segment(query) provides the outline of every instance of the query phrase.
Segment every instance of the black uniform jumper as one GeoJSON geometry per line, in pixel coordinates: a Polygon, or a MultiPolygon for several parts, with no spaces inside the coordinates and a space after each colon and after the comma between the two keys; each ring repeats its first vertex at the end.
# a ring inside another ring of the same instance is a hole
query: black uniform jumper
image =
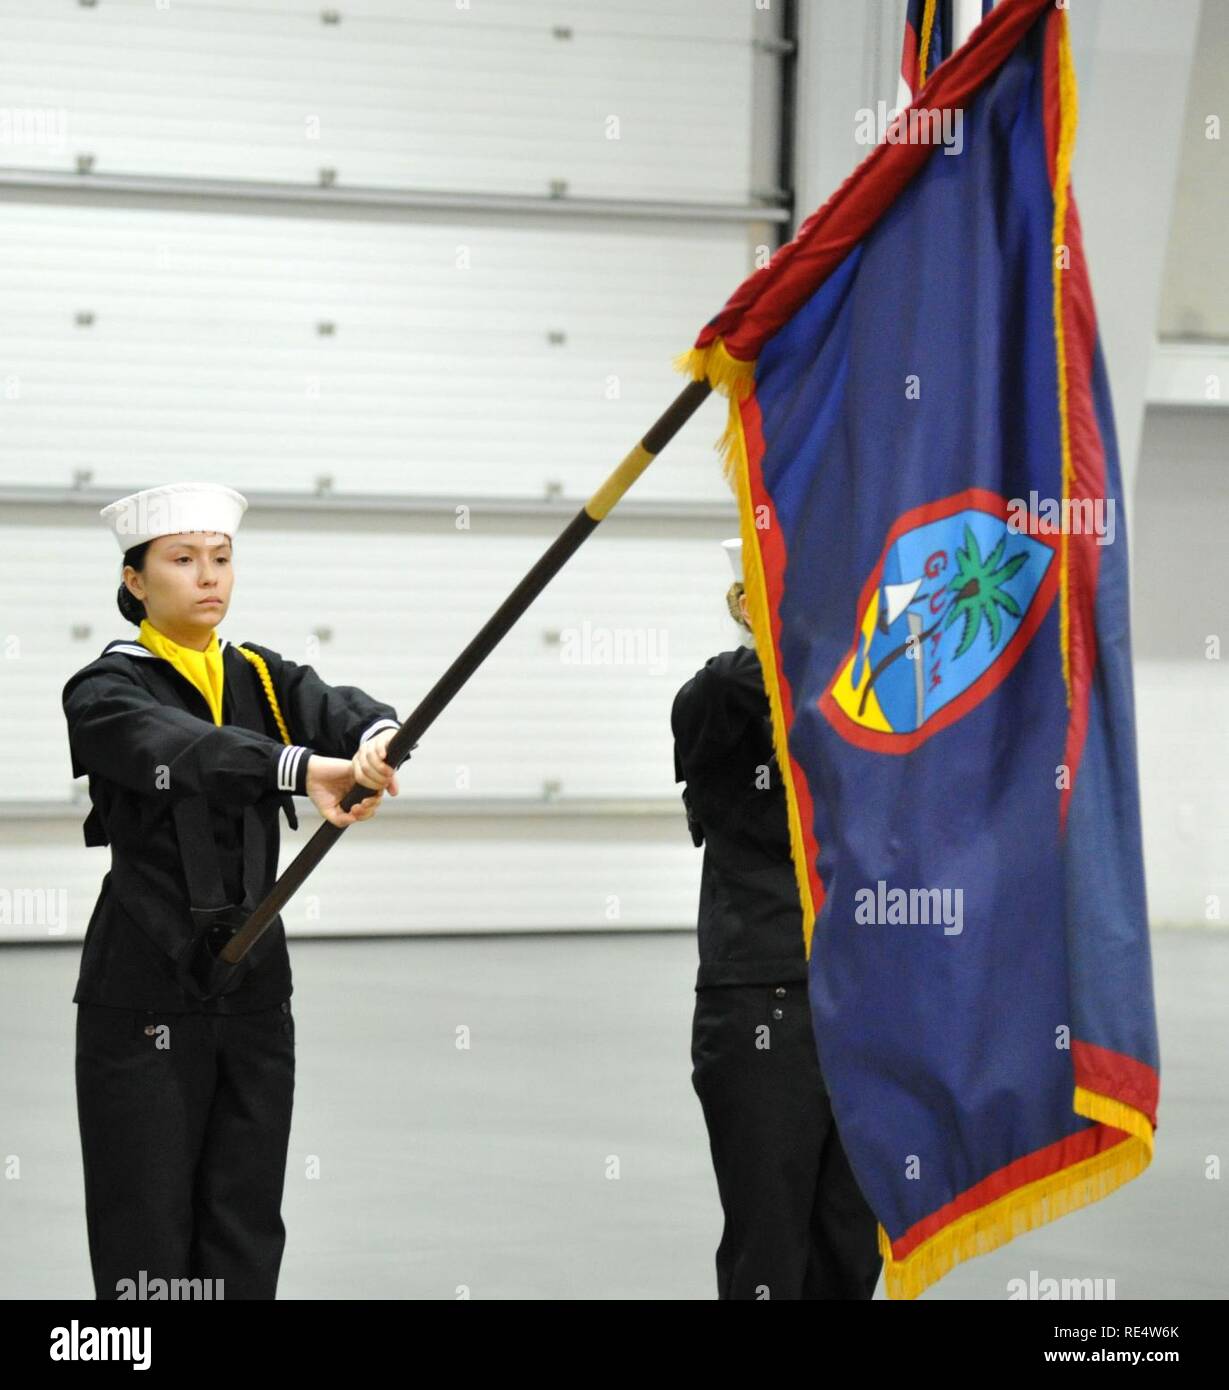
{"type": "Polygon", "coordinates": [[[309,754],[351,758],[362,740],[398,722],[395,710],[354,687],[329,687],[308,667],[248,642],[242,645],[263,660],[264,673],[225,640],[220,643],[224,671],[222,725],[216,725],[204,695],[169,662],[135,641],[117,641],[69,679],[63,691],[74,777],[88,774],[92,806],[84,831],[86,845],[111,845],[111,862],[88,925],[74,1001],[78,1004],[76,1078],[90,1255],[97,1298],[136,1297],[154,1279],[200,1279],[214,1298],[273,1299],[286,1236],[280,1213],[294,1088],[294,1030],[290,965],[281,917],[223,982],[209,985],[205,965],[277,880],[280,806],[297,829],[291,795],[304,795],[309,754]]]}
{"type": "Polygon", "coordinates": [[[816,1053],[809,1008],[802,917],[790,852],[786,799],[773,749],[769,706],[756,650],[743,647],[714,656],[677,694],[672,711],[676,781],[686,781],[684,796],[694,844],[704,846],[698,925],[699,964],[692,1043],[693,1083],[703,1108],[725,1223],[716,1258],[719,1299],[870,1299],[881,1269],[876,1219],[863,1198],[841,1145],[816,1053]]]}

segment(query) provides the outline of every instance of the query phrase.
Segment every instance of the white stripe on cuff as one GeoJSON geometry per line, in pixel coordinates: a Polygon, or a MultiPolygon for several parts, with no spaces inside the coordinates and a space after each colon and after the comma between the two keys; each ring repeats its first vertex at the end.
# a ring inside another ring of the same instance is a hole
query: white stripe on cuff
{"type": "Polygon", "coordinates": [[[309,751],[305,746],[287,745],[280,754],[277,775],[278,790],[294,793],[296,787],[296,777],[299,763],[303,755],[309,751]]]}
{"type": "Polygon", "coordinates": [[[394,730],[401,728],[397,721],[387,718],[382,718],[371,725],[360,737],[360,745],[387,727],[394,730]]]}

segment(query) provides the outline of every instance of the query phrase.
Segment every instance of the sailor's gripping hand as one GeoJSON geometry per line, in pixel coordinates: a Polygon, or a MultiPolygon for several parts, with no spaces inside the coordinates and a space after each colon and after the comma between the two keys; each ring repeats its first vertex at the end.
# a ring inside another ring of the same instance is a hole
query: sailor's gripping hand
{"type": "Polygon", "coordinates": [[[399,793],[396,770],[384,760],[384,752],[397,729],[386,729],[362,743],[352,759],[338,759],[316,754],[310,756],[306,777],[306,792],[325,818],[339,828],[373,817],[386,789],[394,796],[399,793]],[[355,783],[372,789],[372,794],[346,811],[340,807],[355,783]]]}
{"type": "Polygon", "coordinates": [[[385,752],[390,742],[397,732],[393,727],[381,731],[360,745],[352,760],[354,782],[380,791],[387,790],[394,796],[399,793],[396,771],[385,759],[385,752]]]}
{"type": "Polygon", "coordinates": [[[356,780],[354,761],[311,754],[306,776],[306,792],[326,820],[340,828],[369,819],[374,815],[382,799],[384,789],[377,790],[347,810],[343,810],[341,804],[349,794],[356,780]]]}

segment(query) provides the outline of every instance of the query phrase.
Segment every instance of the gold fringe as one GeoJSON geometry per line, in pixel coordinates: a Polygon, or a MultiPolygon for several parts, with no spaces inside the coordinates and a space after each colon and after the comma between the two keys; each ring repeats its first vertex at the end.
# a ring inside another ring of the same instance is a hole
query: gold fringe
{"type": "Polygon", "coordinates": [[[257,670],[284,743],[291,744],[291,738],[279,707],[265,660],[258,654],[236,643],[235,649],[243,655],[257,670]]]}
{"type": "Polygon", "coordinates": [[[769,699],[774,749],[786,790],[791,851],[803,918],[804,950],[809,961],[815,915],[799,806],[794,785],[774,649],[768,596],[750,486],[749,467],[738,402],[731,397],[729,422],[723,440],[728,437],[733,474],[736,481],[739,504],[744,580],[752,629],[769,699]]]}
{"type": "Polygon", "coordinates": [[[1137,1137],[1146,1143],[1151,1154],[1154,1142],[1154,1132],[1150,1120],[1142,1112],[1122,1101],[1076,1086],[1074,1095],[1073,1108],[1077,1114],[1137,1137]]]}
{"type": "Polygon", "coordinates": [[[1078,98],[1065,11],[1060,9],[1055,21],[1060,25],[1058,44],[1060,113],[1059,143],[1056,155],[1052,239],[1053,312],[1057,362],[1063,499],[1060,526],[1060,651],[1067,706],[1071,705],[1069,570],[1069,550],[1065,503],[1071,493],[1074,474],[1070,439],[1067,379],[1067,357],[1063,316],[1063,278],[1066,273],[1059,265],[1060,250],[1070,251],[1064,240],[1069,197],[1070,172],[1074,145],[1078,98]]]}
{"type": "Polygon", "coordinates": [[[674,368],[698,381],[708,380],[713,389],[726,396],[731,404],[725,429],[715,444],[721,462],[723,477],[737,496],[738,443],[741,429],[737,403],[748,395],[754,387],[756,362],[739,360],[729,355],[722,339],[718,338],[706,348],[692,348],[673,359],[674,368]]]}
{"type": "Polygon", "coordinates": [[[998,1248],[1010,1240],[1103,1198],[1148,1168],[1153,1155],[1154,1135],[1148,1117],[1119,1101],[1076,1087],[1073,1107],[1078,1113],[1125,1131],[1128,1137],[1114,1147],[1028,1185],[954,1221],[900,1261],[892,1260],[890,1240],[881,1224],[878,1229],[879,1248],[882,1255],[887,1296],[894,1300],[916,1298],[958,1264],[998,1248]]]}
{"type": "Polygon", "coordinates": [[[928,76],[928,59],[937,4],[937,0],[925,0],[921,37],[919,41],[918,62],[918,91],[920,91],[928,76]]]}
{"type": "Polygon", "coordinates": [[[730,398],[725,429],[715,444],[721,462],[723,477],[737,497],[738,490],[737,475],[741,435],[741,415],[738,401],[730,398]]]}
{"type": "Polygon", "coordinates": [[[707,379],[715,391],[730,397],[744,398],[754,386],[755,360],[745,361],[733,357],[728,353],[723,339],[718,338],[704,349],[694,347],[672,359],[674,368],[698,381],[707,379]]]}

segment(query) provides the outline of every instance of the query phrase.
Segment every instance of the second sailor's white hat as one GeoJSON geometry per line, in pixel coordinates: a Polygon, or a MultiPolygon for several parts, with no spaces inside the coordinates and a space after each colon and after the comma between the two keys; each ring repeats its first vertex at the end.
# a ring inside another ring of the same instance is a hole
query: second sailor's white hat
{"type": "Polygon", "coordinates": [[[734,577],[737,582],[744,582],[744,577],[742,561],[742,540],[738,538],[724,540],[721,544],[726,553],[733,571],[734,577]]]}

